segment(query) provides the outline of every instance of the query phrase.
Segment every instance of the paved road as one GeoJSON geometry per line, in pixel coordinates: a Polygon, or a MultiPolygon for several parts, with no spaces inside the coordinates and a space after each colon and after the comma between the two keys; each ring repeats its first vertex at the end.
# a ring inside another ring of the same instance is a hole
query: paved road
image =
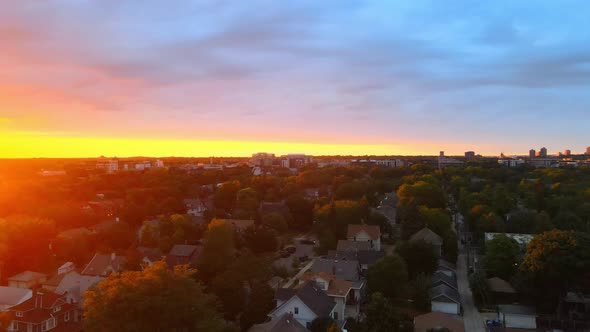
{"type": "Polygon", "coordinates": [[[461,253],[458,258],[457,275],[458,286],[463,308],[463,316],[465,331],[474,332],[486,332],[483,321],[483,318],[477,309],[474,304],[472,293],[470,289],[467,274],[466,259],[465,254],[461,253]]]}

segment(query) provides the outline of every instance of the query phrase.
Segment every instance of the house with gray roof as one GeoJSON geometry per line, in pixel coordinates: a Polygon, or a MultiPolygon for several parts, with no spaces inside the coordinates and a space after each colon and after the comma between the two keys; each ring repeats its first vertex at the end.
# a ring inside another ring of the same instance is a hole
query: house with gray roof
{"type": "Polygon", "coordinates": [[[344,260],[325,258],[316,258],[309,271],[316,273],[322,272],[331,274],[341,280],[349,281],[353,283],[352,289],[354,290],[354,299],[358,301],[361,299],[365,282],[364,278],[362,278],[359,262],[354,260],[344,260]]]}
{"type": "Polygon", "coordinates": [[[331,259],[338,260],[345,260],[358,261],[361,269],[361,275],[368,270],[368,267],[374,264],[379,260],[385,257],[385,253],[383,251],[365,250],[353,251],[349,251],[329,250],[326,257],[331,259]]]}
{"type": "Polygon", "coordinates": [[[431,280],[432,282],[432,286],[435,287],[439,285],[444,284],[456,290],[458,290],[457,280],[456,280],[454,276],[452,277],[447,275],[442,272],[435,272],[432,276],[431,280]]]}
{"type": "Polygon", "coordinates": [[[436,312],[441,312],[456,315],[460,313],[461,309],[461,305],[460,296],[457,290],[450,287],[445,284],[441,284],[436,286],[431,289],[431,311],[436,312]]]}
{"type": "Polygon", "coordinates": [[[87,265],[83,270],[81,274],[91,276],[100,276],[105,277],[114,272],[119,272],[123,271],[126,260],[125,256],[117,255],[116,253],[108,254],[103,254],[97,253],[87,265]]]}
{"type": "Polygon", "coordinates": [[[178,244],[174,245],[166,257],[167,264],[171,267],[178,265],[191,264],[195,264],[198,260],[202,252],[203,246],[201,245],[186,245],[178,244]]]}
{"type": "Polygon", "coordinates": [[[24,302],[32,297],[32,290],[28,289],[19,288],[13,287],[0,286],[0,311],[5,311],[9,308],[24,302]]]}
{"type": "Polygon", "coordinates": [[[367,250],[371,250],[371,246],[369,242],[365,242],[346,240],[338,240],[337,245],[337,251],[352,251],[367,250]]]}
{"type": "Polygon", "coordinates": [[[537,327],[536,323],[536,319],[537,315],[535,310],[531,307],[526,306],[522,305],[510,304],[503,305],[498,305],[498,318],[507,328],[522,329],[528,329],[535,330],[537,327]]]}
{"type": "Polygon", "coordinates": [[[429,228],[425,227],[410,237],[410,241],[422,241],[432,245],[438,257],[442,256],[442,251],[443,239],[437,234],[431,230],[429,228]]]}
{"type": "Polygon", "coordinates": [[[312,281],[310,281],[297,288],[281,288],[277,290],[275,297],[277,304],[276,308],[268,314],[271,320],[280,318],[285,314],[292,314],[294,319],[307,328],[311,327],[311,322],[317,318],[321,318],[330,317],[336,320],[343,319],[340,317],[334,317],[334,310],[336,306],[336,302],[325,292],[312,281]]]}

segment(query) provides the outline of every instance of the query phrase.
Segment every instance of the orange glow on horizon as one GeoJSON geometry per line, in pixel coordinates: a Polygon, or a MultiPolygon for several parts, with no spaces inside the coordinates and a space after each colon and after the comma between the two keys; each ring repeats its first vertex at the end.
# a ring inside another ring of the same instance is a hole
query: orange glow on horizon
{"type": "Polygon", "coordinates": [[[338,144],[254,141],[195,140],[120,138],[58,136],[32,132],[20,132],[16,133],[0,133],[0,139],[2,147],[0,151],[0,158],[34,158],[39,157],[74,158],[106,156],[130,157],[135,156],[158,157],[174,156],[179,157],[196,157],[223,156],[246,157],[258,152],[269,152],[277,154],[302,153],[313,155],[400,155],[421,154],[414,146],[407,146],[387,144],[338,144]]]}

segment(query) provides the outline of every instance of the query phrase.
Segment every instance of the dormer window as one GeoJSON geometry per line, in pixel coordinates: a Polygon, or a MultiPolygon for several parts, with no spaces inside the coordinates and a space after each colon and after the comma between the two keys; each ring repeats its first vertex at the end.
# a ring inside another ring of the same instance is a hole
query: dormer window
{"type": "Polygon", "coordinates": [[[23,317],[23,312],[21,311],[16,311],[15,315],[17,316],[15,317],[23,317]]]}
{"type": "Polygon", "coordinates": [[[59,312],[61,310],[61,306],[57,306],[53,308],[52,311],[54,313],[59,312]]]}

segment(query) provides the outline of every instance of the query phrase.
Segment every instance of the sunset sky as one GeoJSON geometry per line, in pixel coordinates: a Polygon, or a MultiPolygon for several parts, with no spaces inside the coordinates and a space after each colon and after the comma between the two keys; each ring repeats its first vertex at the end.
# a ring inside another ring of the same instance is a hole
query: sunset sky
{"type": "Polygon", "coordinates": [[[89,157],[101,155],[132,156],[244,156],[256,152],[327,154],[437,154],[441,149],[450,154],[473,150],[481,154],[522,153],[545,145],[551,154],[568,148],[577,153],[590,146],[590,2],[586,1],[269,1],[23,0],[2,2],[0,16],[0,157],[89,157]]]}

